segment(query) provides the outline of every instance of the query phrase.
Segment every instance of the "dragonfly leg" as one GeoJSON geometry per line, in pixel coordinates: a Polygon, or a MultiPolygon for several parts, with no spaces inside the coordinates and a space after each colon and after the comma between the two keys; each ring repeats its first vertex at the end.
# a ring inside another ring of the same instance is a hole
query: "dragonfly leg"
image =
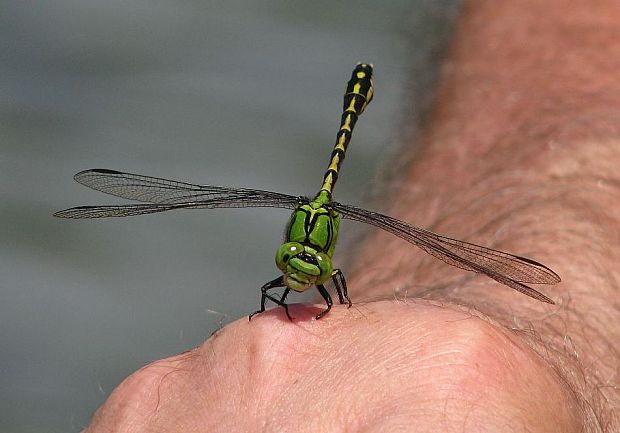
{"type": "MultiPolygon", "coordinates": [[[[277,301],[275,302],[279,305],[284,307],[287,318],[291,321],[294,319],[290,316],[288,308],[288,304],[285,303],[285,300],[290,291],[290,288],[286,287],[286,288],[281,297],[278,303],[277,301]]],[[[273,300],[273,298],[269,297],[269,299],[273,300]]]]}
{"type": "Polygon", "coordinates": [[[284,301],[290,290],[287,288],[284,293],[280,299],[276,298],[266,292],[269,290],[275,288],[284,286],[284,278],[285,277],[281,276],[267,283],[261,287],[261,308],[248,316],[250,321],[254,315],[259,314],[265,311],[265,304],[267,299],[285,308],[286,314],[289,320],[293,320],[288,311],[288,305],[284,301]]]}
{"type": "Polygon", "coordinates": [[[280,302],[284,303],[285,300],[287,296],[290,291],[290,288],[287,287],[283,293],[280,299],[280,302]]]}
{"type": "Polygon", "coordinates": [[[318,285],[316,286],[319,292],[326,302],[327,306],[327,308],[320,313],[315,317],[316,319],[317,320],[324,316],[325,314],[331,310],[333,303],[331,297],[326,289],[323,285],[318,285]]]}
{"type": "Polygon", "coordinates": [[[346,299],[349,308],[353,305],[348,295],[348,291],[346,281],[344,275],[340,269],[335,269],[332,273],[332,280],[334,283],[339,299],[340,304],[344,304],[346,299]]]}

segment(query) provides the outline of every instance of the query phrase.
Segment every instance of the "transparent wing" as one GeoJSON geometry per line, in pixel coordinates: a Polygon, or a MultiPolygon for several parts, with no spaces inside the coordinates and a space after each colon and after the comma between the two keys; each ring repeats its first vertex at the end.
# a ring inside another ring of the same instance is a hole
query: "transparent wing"
{"type": "Polygon", "coordinates": [[[135,205],[120,205],[98,206],[81,206],[63,210],[54,213],[54,217],[79,219],[132,216],[165,211],[173,209],[173,207],[169,205],[141,204],[135,205]]]}
{"type": "Polygon", "coordinates": [[[428,253],[451,265],[467,270],[484,274],[499,282],[531,297],[544,302],[553,304],[554,302],[549,298],[523,283],[546,284],[555,284],[561,281],[560,277],[552,270],[544,265],[530,259],[443,236],[408,224],[397,219],[378,213],[355,207],[334,202],[332,206],[345,218],[373,225],[391,233],[419,247],[428,253]]]}
{"type": "Polygon", "coordinates": [[[252,189],[199,185],[153,177],[133,174],[104,169],[93,169],[80,172],[73,177],[77,182],[96,190],[119,197],[143,202],[147,204],[138,204],[111,206],[81,206],[56,212],[54,216],[65,218],[95,218],[132,216],[178,209],[257,207],[272,207],[294,209],[297,205],[300,198],[275,192],[252,189]]]}

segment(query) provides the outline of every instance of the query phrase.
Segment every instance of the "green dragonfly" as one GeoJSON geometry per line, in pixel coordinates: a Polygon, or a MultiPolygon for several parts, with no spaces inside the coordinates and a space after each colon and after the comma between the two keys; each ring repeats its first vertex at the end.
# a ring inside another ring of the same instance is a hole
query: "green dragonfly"
{"type": "Polygon", "coordinates": [[[80,206],[56,212],[55,216],[65,218],[95,218],[132,216],[181,209],[264,207],[292,209],[292,214],[287,224],[284,242],[276,252],[275,263],[283,274],[261,287],[261,308],[248,317],[264,312],[267,299],[285,308],[286,316],[291,319],[285,300],[290,291],[302,292],[315,285],[327,306],[315,318],[320,319],[331,309],[333,302],[324,284],[331,279],[341,304],[352,305],[342,270],[333,267],[332,260],[338,236],[341,218],[353,220],[376,226],[405,240],[448,264],[470,271],[481,273],[503,284],[542,302],[553,304],[553,300],[523,283],[552,284],[560,282],[560,277],[548,267],[530,259],[443,236],[408,224],[392,217],[357,207],[332,201],[332,194],[355,123],[373,97],[373,65],[360,63],[354,69],[346,88],[340,126],[333,151],[319,191],[312,199],[263,190],[194,184],[104,169],[93,169],[80,172],[73,177],[76,181],[95,190],[123,198],[143,202],[138,204],[90,206],[80,206]],[[284,293],[278,297],[269,291],[284,286],[284,293]]]}

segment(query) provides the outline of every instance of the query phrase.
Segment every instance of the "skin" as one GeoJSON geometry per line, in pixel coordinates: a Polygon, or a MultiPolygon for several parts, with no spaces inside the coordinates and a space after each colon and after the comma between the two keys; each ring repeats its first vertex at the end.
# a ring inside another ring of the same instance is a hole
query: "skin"
{"type": "Polygon", "coordinates": [[[541,304],[488,279],[447,266],[387,234],[374,232],[354,249],[355,260],[346,270],[354,308],[337,305],[320,321],[313,319],[323,305],[292,305],[293,324],[279,307],[248,321],[245,317],[223,328],[198,348],[144,367],[124,381],[97,412],[86,432],[411,432],[620,432],[619,324],[620,202],[620,25],[618,0],[474,0],[465,3],[439,84],[436,103],[424,131],[409,152],[416,157],[400,165],[402,176],[389,187],[396,191],[385,210],[393,216],[442,233],[534,258],[556,270],[564,280],[558,286],[536,286],[558,304],[541,304]]]}

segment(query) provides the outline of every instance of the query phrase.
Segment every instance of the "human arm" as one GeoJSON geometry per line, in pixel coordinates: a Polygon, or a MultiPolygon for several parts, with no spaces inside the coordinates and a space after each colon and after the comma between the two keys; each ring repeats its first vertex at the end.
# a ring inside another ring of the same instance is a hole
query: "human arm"
{"type": "Polygon", "coordinates": [[[395,191],[386,213],[437,232],[527,256],[549,265],[563,277],[561,285],[536,287],[556,301],[557,306],[546,306],[485,278],[451,268],[386,233],[375,233],[352,252],[357,257],[347,275],[355,308],[336,307],[320,321],[310,320],[317,307],[292,306],[296,322],[289,324],[280,308],[249,321],[244,318],[227,326],[201,346],[189,352],[148,366],[128,378],[100,409],[88,431],[296,431],[504,431],[619,431],[616,409],[620,404],[618,385],[619,359],[615,342],[620,341],[618,273],[620,201],[618,119],[620,89],[620,11],[614,1],[520,1],[467,1],[440,82],[436,107],[416,145],[404,149],[412,157],[390,189],[395,191]]]}

